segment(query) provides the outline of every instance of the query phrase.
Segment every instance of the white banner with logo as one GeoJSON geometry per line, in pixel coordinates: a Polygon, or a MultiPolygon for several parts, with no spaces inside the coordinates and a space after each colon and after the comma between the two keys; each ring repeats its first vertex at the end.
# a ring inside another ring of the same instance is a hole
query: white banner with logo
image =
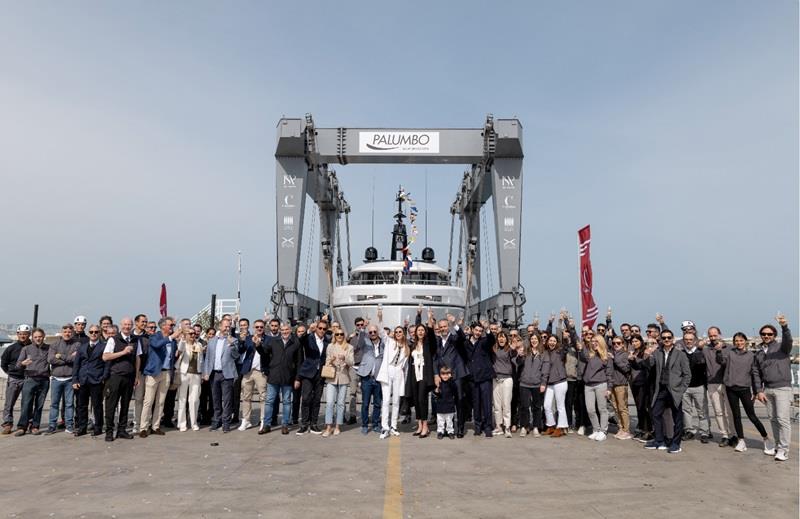
{"type": "Polygon", "coordinates": [[[359,135],[359,152],[374,154],[439,154],[439,132],[421,131],[361,131],[359,135]]]}

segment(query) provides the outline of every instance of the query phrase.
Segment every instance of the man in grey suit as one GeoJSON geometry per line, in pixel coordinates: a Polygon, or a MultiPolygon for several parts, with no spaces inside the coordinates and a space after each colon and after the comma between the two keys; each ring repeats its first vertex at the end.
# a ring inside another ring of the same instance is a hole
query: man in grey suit
{"type": "Polygon", "coordinates": [[[655,439],[644,444],[646,449],[668,450],[671,454],[682,452],[680,446],[683,430],[682,400],[691,380],[691,373],[688,357],[674,347],[674,337],[672,331],[664,330],[661,334],[661,346],[654,351],[649,348],[645,351],[646,359],[642,363],[650,369],[655,368],[652,412],[655,434],[655,439]],[[670,445],[666,446],[663,415],[666,408],[671,411],[673,422],[673,431],[670,445]]]}
{"type": "Polygon", "coordinates": [[[224,433],[229,432],[233,403],[233,384],[238,375],[236,361],[240,355],[237,344],[237,339],[229,334],[231,324],[230,317],[220,322],[220,333],[215,337],[209,338],[203,366],[203,379],[210,381],[214,413],[210,430],[215,431],[222,427],[224,433]]]}
{"type": "Polygon", "coordinates": [[[382,402],[382,389],[380,384],[376,379],[384,354],[384,343],[379,335],[377,326],[369,324],[366,338],[362,331],[359,341],[359,349],[361,353],[361,361],[358,371],[361,386],[362,402],[361,416],[362,420],[362,434],[368,434],[370,429],[369,410],[370,401],[372,401],[373,408],[372,415],[372,428],[374,432],[381,433],[380,419],[382,402]]]}

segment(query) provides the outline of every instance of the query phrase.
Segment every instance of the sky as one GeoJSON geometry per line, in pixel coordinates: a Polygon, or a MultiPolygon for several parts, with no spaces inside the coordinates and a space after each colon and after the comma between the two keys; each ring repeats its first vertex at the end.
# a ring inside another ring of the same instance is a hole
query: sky
{"type": "MultiPolygon", "coordinates": [[[[160,283],[168,284],[170,314],[191,317],[211,296],[235,297],[237,250],[242,250],[242,314],[261,318],[276,276],[274,151],[277,120],[312,113],[318,127],[481,127],[487,114],[521,120],[525,155],[521,284],[527,289],[526,320],[565,307],[580,312],[576,230],[591,223],[595,299],[602,310],[611,305],[615,321],[650,322],[658,311],[675,327],[683,319],[749,334],[780,311],[798,323],[798,141],[798,3],[793,0],[629,2],[477,2],[377,2],[27,2],[6,4],[0,22],[0,182],[3,192],[0,267],[0,322],[29,321],[38,302],[41,322],[69,322],[74,315],[157,313],[160,283]]],[[[452,203],[464,166],[359,166],[335,167],[349,204],[354,267],[371,241],[372,188],[375,184],[375,243],[383,256],[388,248],[393,195],[400,183],[420,201],[428,195],[428,242],[446,264],[452,203]]],[[[300,259],[303,266],[317,261],[314,254],[300,259]]]]}

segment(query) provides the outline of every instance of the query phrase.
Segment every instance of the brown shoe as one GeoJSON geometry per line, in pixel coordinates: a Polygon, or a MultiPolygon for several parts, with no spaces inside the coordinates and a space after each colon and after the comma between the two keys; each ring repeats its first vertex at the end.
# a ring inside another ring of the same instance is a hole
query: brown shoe
{"type": "Polygon", "coordinates": [[[281,429],[281,433],[284,435],[288,435],[289,433],[289,429],[287,426],[283,426],[281,429]]]}
{"type": "Polygon", "coordinates": [[[19,437],[24,436],[26,433],[25,429],[23,428],[18,428],[14,436],[19,437]]]}
{"type": "Polygon", "coordinates": [[[13,427],[9,424],[5,424],[7,425],[3,425],[2,432],[1,434],[6,435],[7,435],[11,434],[12,428],[13,427]]]}
{"type": "Polygon", "coordinates": [[[139,437],[142,438],[147,438],[148,434],[147,430],[143,430],[139,432],[139,437]]]}
{"type": "Polygon", "coordinates": [[[543,433],[542,431],[542,435],[552,435],[556,429],[555,427],[548,427],[543,433]]]}
{"type": "Polygon", "coordinates": [[[557,428],[549,435],[554,438],[560,437],[565,435],[565,433],[560,429],[557,428]]]}
{"type": "Polygon", "coordinates": [[[153,429],[151,434],[156,435],[163,436],[166,434],[159,428],[157,429],[153,429]]]}

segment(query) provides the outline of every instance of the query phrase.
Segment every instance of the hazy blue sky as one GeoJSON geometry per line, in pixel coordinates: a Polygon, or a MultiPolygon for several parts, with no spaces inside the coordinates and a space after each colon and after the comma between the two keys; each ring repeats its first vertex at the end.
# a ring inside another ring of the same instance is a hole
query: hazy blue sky
{"type": "MultiPolygon", "coordinates": [[[[41,320],[60,323],[75,315],[156,313],[160,283],[167,282],[171,314],[192,315],[215,292],[221,297],[234,295],[235,250],[244,253],[243,312],[260,317],[275,279],[274,130],[279,117],[313,113],[318,126],[478,127],[490,111],[497,117],[519,117],[524,127],[523,283],[528,294],[527,318],[566,306],[579,310],[576,229],[591,223],[596,300],[602,308],[612,304],[617,318],[647,324],[659,310],[676,326],[682,318],[748,332],[781,310],[798,326],[798,3],[792,0],[648,2],[458,2],[315,2],[148,2],[6,3],[0,20],[0,176],[2,180],[4,250],[0,264],[0,322],[30,320],[32,304],[41,303],[41,320]]],[[[420,200],[424,197],[426,166],[352,166],[336,168],[353,210],[353,254],[358,262],[369,242],[370,183],[376,180],[376,243],[384,255],[391,227],[389,202],[400,181],[420,200]]],[[[429,166],[429,240],[446,263],[449,212],[463,168],[429,166]]]]}

